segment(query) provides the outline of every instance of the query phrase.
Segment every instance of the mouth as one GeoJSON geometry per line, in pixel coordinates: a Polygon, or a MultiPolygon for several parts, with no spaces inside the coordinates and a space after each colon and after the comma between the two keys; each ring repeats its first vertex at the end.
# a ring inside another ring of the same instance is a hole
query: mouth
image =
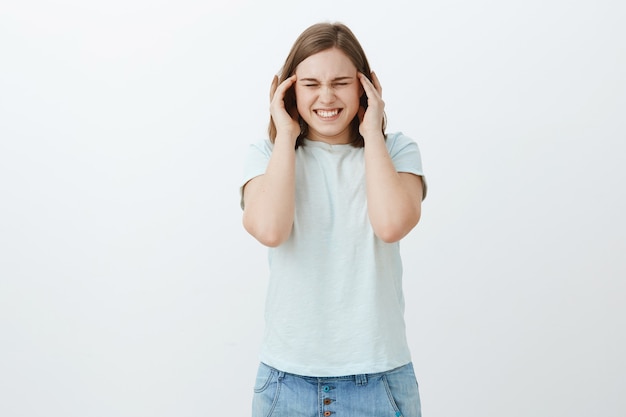
{"type": "Polygon", "coordinates": [[[320,119],[325,120],[332,120],[336,119],[339,115],[341,113],[342,109],[337,108],[335,109],[322,109],[314,110],[314,111],[320,119]]]}

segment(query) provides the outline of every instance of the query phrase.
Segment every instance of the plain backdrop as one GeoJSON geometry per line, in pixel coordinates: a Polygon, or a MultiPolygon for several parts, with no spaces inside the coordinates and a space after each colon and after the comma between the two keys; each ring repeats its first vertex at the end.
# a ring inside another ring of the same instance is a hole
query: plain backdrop
{"type": "Polygon", "coordinates": [[[626,6],[619,0],[477,0],[349,2],[115,0],[104,2],[69,0],[8,0],[0,8],[0,415],[4,417],[177,417],[249,415],[260,340],[267,275],[266,249],[243,231],[238,192],[246,147],[267,134],[269,85],[299,33],[317,21],[340,21],[349,25],[360,40],[383,86],[389,131],[402,131],[419,143],[430,188],[419,226],[402,242],[407,329],[426,417],[623,417],[626,413],[626,295],[624,157],[626,150],[626,6]]]}

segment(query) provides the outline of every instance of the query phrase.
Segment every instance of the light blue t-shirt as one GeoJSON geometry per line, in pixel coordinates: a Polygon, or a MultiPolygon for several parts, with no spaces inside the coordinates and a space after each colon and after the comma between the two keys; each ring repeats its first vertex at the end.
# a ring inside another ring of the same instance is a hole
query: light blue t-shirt
{"type": "MultiPolygon", "coordinates": [[[[265,329],[260,356],[261,362],[286,372],[309,376],[338,376],[382,372],[407,364],[411,359],[405,332],[402,266],[398,243],[387,244],[374,235],[367,213],[364,156],[364,149],[347,145],[332,145],[317,141],[305,140],[305,144],[296,150],[296,188],[294,222],[290,238],[278,247],[269,249],[270,276],[265,309],[265,329]]],[[[397,171],[423,176],[420,152],[416,143],[401,133],[387,134],[386,145],[397,171]]],[[[270,141],[264,140],[250,146],[242,184],[265,172],[273,147],[270,141]]]]}

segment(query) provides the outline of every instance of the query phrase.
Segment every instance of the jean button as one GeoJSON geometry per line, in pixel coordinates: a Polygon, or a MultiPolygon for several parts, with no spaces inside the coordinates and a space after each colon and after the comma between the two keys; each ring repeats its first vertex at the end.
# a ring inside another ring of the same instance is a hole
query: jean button
{"type": "Polygon", "coordinates": [[[324,414],[325,417],[329,417],[332,413],[329,411],[325,411],[324,414]]]}
{"type": "Polygon", "coordinates": [[[322,388],[324,392],[328,392],[330,391],[330,387],[326,385],[322,387],[322,388]]]}
{"type": "Polygon", "coordinates": [[[324,398],[324,402],[323,400],[324,405],[330,405],[332,401],[330,398],[326,398],[325,400],[324,398]]]}

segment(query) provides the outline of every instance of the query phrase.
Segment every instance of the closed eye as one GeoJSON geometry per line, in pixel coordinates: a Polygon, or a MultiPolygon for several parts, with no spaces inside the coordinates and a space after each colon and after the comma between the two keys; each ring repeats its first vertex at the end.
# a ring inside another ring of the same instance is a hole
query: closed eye
{"type": "MultiPolygon", "coordinates": [[[[351,84],[355,81],[355,77],[344,76],[340,76],[328,81],[330,81],[330,85],[335,88],[339,87],[343,87],[347,86],[351,84]]],[[[319,79],[314,78],[310,77],[304,77],[299,79],[299,83],[304,87],[309,88],[319,88],[322,84],[319,79]]]]}

